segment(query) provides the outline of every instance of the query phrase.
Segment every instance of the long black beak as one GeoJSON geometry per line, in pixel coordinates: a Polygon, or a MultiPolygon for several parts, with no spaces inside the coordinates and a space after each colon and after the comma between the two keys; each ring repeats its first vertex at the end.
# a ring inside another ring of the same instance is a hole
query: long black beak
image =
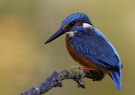
{"type": "Polygon", "coordinates": [[[44,44],[46,44],[54,40],[60,36],[65,33],[63,29],[62,30],[62,26],[58,31],[49,38],[44,44]]]}

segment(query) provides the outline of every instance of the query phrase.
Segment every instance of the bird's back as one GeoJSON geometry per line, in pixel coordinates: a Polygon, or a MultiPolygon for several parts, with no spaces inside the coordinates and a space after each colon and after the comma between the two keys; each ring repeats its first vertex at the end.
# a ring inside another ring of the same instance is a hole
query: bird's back
{"type": "MultiPolygon", "coordinates": [[[[75,35],[71,38],[68,38],[67,45],[71,46],[70,47],[68,50],[70,54],[73,58],[75,60],[82,65],[92,68],[96,70],[102,70],[106,72],[112,71],[112,77],[115,82],[116,85],[120,84],[121,86],[121,73],[122,75],[121,71],[122,67],[120,59],[118,54],[116,50],[109,40],[98,30],[95,28],[91,29],[87,29],[86,31],[79,31],[78,29],[78,32],[74,34],[75,35]],[[116,73],[113,73],[114,72],[116,73]]],[[[119,88],[120,90],[120,87],[116,87],[119,88]]]]}

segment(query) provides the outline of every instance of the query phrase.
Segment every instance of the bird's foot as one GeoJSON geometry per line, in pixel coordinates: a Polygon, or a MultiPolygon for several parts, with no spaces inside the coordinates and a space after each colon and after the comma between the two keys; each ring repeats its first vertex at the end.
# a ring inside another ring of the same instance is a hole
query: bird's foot
{"type": "Polygon", "coordinates": [[[86,67],[83,66],[82,69],[87,72],[90,73],[90,68],[86,67]]]}

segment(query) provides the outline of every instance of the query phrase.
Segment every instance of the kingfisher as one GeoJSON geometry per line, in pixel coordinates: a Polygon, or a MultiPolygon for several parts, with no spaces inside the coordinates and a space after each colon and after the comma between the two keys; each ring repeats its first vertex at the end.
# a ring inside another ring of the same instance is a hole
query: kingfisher
{"type": "Polygon", "coordinates": [[[104,74],[108,74],[112,79],[117,89],[120,90],[122,89],[122,66],[120,58],[115,48],[112,44],[102,32],[95,27],[94,27],[89,18],[86,14],[78,12],[71,14],[65,18],[62,22],[60,27],[57,32],[52,35],[45,43],[46,44],[54,40],[60,36],[64,34],[66,34],[65,40],[66,46],[67,49],[71,57],[78,63],[82,66],[85,67],[89,68],[90,70],[103,72],[104,74]]]}

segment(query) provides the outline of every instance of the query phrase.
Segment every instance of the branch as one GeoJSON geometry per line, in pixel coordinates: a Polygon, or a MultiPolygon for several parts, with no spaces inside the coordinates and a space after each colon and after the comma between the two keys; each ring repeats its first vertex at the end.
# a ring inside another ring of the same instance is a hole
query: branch
{"type": "Polygon", "coordinates": [[[86,68],[79,67],[75,66],[77,67],[72,67],[68,70],[64,70],[58,73],[59,72],[54,71],[51,77],[50,75],[44,82],[37,86],[33,88],[32,88],[29,90],[20,94],[21,95],[40,95],[45,93],[51,89],[51,88],[56,87],[62,87],[62,80],[69,79],[71,79],[77,82],[78,86],[78,87],[85,88],[85,84],[83,80],[81,79],[84,77],[91,79],[94,81],[101,81],[104,77],[104,73],[100,72],[98,72],[86,69],[86,68]]]}

